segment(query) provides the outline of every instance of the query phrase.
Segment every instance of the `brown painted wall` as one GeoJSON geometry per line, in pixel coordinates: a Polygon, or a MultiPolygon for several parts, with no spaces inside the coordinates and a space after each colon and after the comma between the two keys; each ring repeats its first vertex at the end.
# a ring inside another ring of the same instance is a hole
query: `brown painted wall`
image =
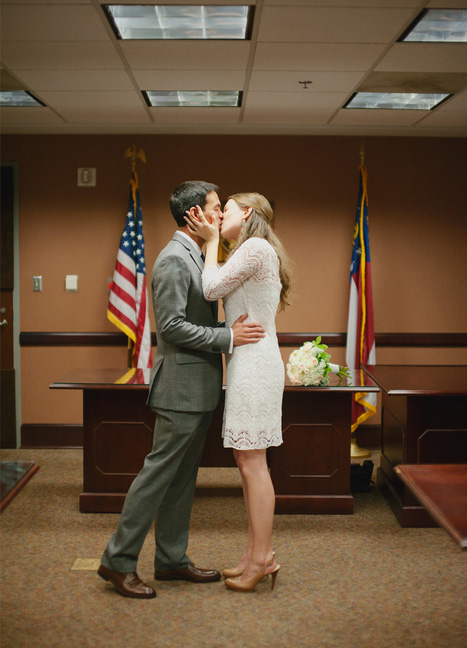
{"type": "MultiPolygon", "coordinates": [[[[205,179],[220,184],[220,195],[252,190],[265,194],[275,205],[276,229],[293,259],[296,272],[292,306],[277,318],[278,331],[341,332],[346,331],[349,266],[358,187],[359,137],[142,136],[4,136],[2,160],[19,162],[20,266],[21,331],[116,331],[106,318],[107,278],[111,276],[128,203],[130,165],[123,152],[134,144],[146,152],[147,164],[138,163],[146,245],[148,273],[155,258],[175,230],[167,205],[171,189],[186,179],[205,179]],[[77,167],[97,167],[97,188],[77,188],[77,167]],[[79,293],[65,293],[65,274],[79,274],[79,293]],[[32,275],[43,275],[43,293],[32,293],[32,275]]],[[[467,169],[467,141],[462,139],[380,138],[365,138],[369,185],[370,239],[376,332],[467,332],[467,217],[465,180],[467,169]]],[[[81,395],[73,392],[51,392],[47,385],[74,367],[125,366],[125,348],[23,348],[21,352],[22,423],[72,423],[81,421],[81,395]]],[[[466,350],[377,349],[378,363],[467,363],[466,350]]],[[[344,349],[332,350],[334,360],[343,362],[344,349]]]]}

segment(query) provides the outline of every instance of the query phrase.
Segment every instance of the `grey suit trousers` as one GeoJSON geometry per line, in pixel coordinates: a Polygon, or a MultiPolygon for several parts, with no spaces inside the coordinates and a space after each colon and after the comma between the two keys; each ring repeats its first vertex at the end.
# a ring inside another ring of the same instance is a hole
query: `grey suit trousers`
{"type": "Polygon", "coordinates": [[[102,558],[103,565],[117,572],[134,572],[142,546],[154,519],[156,543],[155,570],[169,570],[187,566],[191,562],[186,553],[188,542],[188,533],[198,468],[203,450],[206,432],[213,412],[181,412],[169,410],[155,409],[157,415],[152,450],[147,456],[143,467],[128,491],[117,531],[112,536],[102,558]]]}

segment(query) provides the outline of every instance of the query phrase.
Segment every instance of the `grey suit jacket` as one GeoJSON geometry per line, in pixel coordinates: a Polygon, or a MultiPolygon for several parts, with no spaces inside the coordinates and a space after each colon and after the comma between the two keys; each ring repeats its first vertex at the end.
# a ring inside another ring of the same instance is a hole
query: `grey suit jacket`
{"type": "Polygon", "coordinates": [[[228,352],[231,339],[230,329],[226,329],[217,322],[217,302],[207,302],[203,296],[201,275],[203,267],[202,260],[182,235],[176,232],[173,237],[157,258],[152,271],[151,284],[157,336],[157,350],[151,377],[148,403],[151,407],[181,411],[212,411],[217,406],[222,384],[222,367],[221,352],[228,352]]]}

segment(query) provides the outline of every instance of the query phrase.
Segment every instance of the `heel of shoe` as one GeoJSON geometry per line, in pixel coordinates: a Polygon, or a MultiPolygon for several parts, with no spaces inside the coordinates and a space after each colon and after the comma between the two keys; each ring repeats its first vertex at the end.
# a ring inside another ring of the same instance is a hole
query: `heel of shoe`
{"type": "Polygon", "coordinates": [[[274,590],[276,579],[278,575],[280,568],[280,566],[278,566],[274,571],[269,574],[271,577],[271,590],[274,590]]]}
{"type": "Polygon", "coordinates": [[[109,580],[109,579],[104,573],[100,566],[97,571],[97,574],[104,580],[108,582],[109,580]]]}

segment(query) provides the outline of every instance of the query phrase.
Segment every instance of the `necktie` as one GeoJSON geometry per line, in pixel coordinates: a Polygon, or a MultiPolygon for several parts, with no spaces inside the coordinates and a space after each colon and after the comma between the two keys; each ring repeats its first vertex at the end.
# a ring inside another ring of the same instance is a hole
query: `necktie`
{"type": "Polygon", "coordinates": [[[201,258],[204,264],[205,260],[205,256],[204,253],[201,253],[201,258]]]}

